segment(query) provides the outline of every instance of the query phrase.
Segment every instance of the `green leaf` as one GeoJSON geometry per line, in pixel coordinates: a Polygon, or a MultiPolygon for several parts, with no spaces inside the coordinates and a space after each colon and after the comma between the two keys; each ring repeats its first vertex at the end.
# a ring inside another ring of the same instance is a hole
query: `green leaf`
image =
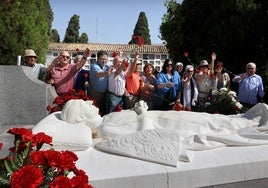
{"type": "Polygon", "coordinates": [[[0,186],[1,188],[4,187],[5,184],[8,188],[9,182],[9,178],[0,176],[0,186]]]}
{"type": "Polygon", "coordinates": [[[13,174],[14,170],[12,167],[12,165],[10,161],[9,163],[6,159],[4,162],[4,164],[8,174],[11,175],[13,174]]]}
{"type": "Polygon", "coordinates": [[[15,159],[16,166],[17,164],[20,168],[21,167],[25,164],[28,164],[29,162],[29,156],[31,149],[31,142],[27,142],[26,144],[26,148],[22,151],[19,153],[15,159]]]}

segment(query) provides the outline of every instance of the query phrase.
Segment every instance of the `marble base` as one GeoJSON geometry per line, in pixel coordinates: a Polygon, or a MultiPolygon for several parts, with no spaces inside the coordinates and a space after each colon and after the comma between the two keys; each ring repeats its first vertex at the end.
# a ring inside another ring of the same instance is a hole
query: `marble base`
{"type": "MultiPolygon", "coordinates": [[[[268,144],[261,146],[237,147],[225,147],[212,150],[198,151],[194,153],[194,157],[191,162],[178,162],[177,168],[140,160],[107,153],[91,148],[85,151],[75,152],[79,158],[76,165],[80,169],[85,170],[89,177],[90,183],[96,188],[116,188],[120,187],[129,188],[189,188],[193,187],[220,188],[241,188],[264,187],[268,186],[268,144]]],[[[5,157],[9,147],[13,145],[13,136],[9,134],[5,133],[10,127],[23,127],[32,128],[34,125],[10,125],[8,126],[2,126],[0,132],[0,141],[5,144],[0,153],[0,158],[5,157]]]]}
{"type": "Polygon", "coordinates": [[[212,150],[200,151],[195,152],[192,162],[178,162],[178,166],[177,168],[126,157],[105,153],[92,148],[86,151],[80,152],[76,152],[79,158],[76,167],[84,169],[89,176],[90,182],[95,188],[116,188],[121,187],[136,188],[140,187],[153,188],[175,188],[180,187],[184,188],[199,187],[209,187],[213,186],[224,187],[252,187],[252,185],[258,185],[258,187],[263,187],[262,184],[268,183],[267,179],[261,180],[268,177],[268,145],[262,146],[238,147],[225,147],[212,150]],[[242,182],[240,183],[233,183],[235,182],[242,182]]]}

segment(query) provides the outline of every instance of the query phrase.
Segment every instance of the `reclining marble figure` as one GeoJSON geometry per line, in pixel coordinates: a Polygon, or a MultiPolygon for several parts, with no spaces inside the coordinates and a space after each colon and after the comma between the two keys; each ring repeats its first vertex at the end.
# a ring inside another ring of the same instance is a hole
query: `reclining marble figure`
{"type": "Polygon", "coordinates": [[[204,150],[227,146],[250,146],[268,144],[268,136],[266,132],[268,129],[268,106],[263,103],[259,103],[243,114],[235,115],[229,115],[213,114],[184,111],[147,111],[148,107],[144,101],[139,101],[133,109],[116,112],[111,113],[102,117],[98,115],[98,109],[93,105],[91,101],[75,100],[69,100],[62,111],[51,114],[42,120],[33,128],[33,132],[44,132],[52,136],[54,149],[69,149],[75,151],[81,151],[93,146],[105,151],[149,161],[156,162],[172,166],[176,166],[178,160],[183,160],[190,161],[192,156],[192,151],[204,150]],[[98,138],[98,143],[93,144],[95,139],[92,138],[92,132],[96,133],[98,138]]]}

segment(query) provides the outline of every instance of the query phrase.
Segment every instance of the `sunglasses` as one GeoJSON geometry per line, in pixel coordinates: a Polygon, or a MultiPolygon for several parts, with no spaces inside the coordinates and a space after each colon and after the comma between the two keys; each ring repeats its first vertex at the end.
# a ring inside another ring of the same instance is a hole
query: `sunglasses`
{"type": "Polygon", "coordinates": [[[173,64],[167,64],[166,67],[171,66],[173,66],[173,64]]]}
{"type": "Polygon", "coordinates": [[[191,72],[195,72],[193,70],[189,70],[186,72],[190,73],[191,72]]]}
{"type": "Polygon", "coordinates": [[[60,55],[63,57],[61,58],[65,58],[69,59],[71,57],[69,56],[60,55]]]}
{"type": "Polygon", "coordinates": [[[27,56],[28,58],[32,58],[36,59],[38,57],[34,56],[27,56]]]}

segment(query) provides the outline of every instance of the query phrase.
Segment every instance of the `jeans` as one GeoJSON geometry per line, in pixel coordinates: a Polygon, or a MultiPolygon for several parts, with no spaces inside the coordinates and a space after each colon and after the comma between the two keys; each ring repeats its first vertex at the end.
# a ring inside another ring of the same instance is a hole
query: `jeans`
{"type": "Polygon", "coordinates": [[[116,96],[113,94],[109,92],[107,94],[107,98],[106,100],[108,108],[108,113],[109,113],[113,112],[115,108],[118,104],[122,107],[123,105],[123,100],[121,95],[121,97],[117,96],[116,96]]]}

